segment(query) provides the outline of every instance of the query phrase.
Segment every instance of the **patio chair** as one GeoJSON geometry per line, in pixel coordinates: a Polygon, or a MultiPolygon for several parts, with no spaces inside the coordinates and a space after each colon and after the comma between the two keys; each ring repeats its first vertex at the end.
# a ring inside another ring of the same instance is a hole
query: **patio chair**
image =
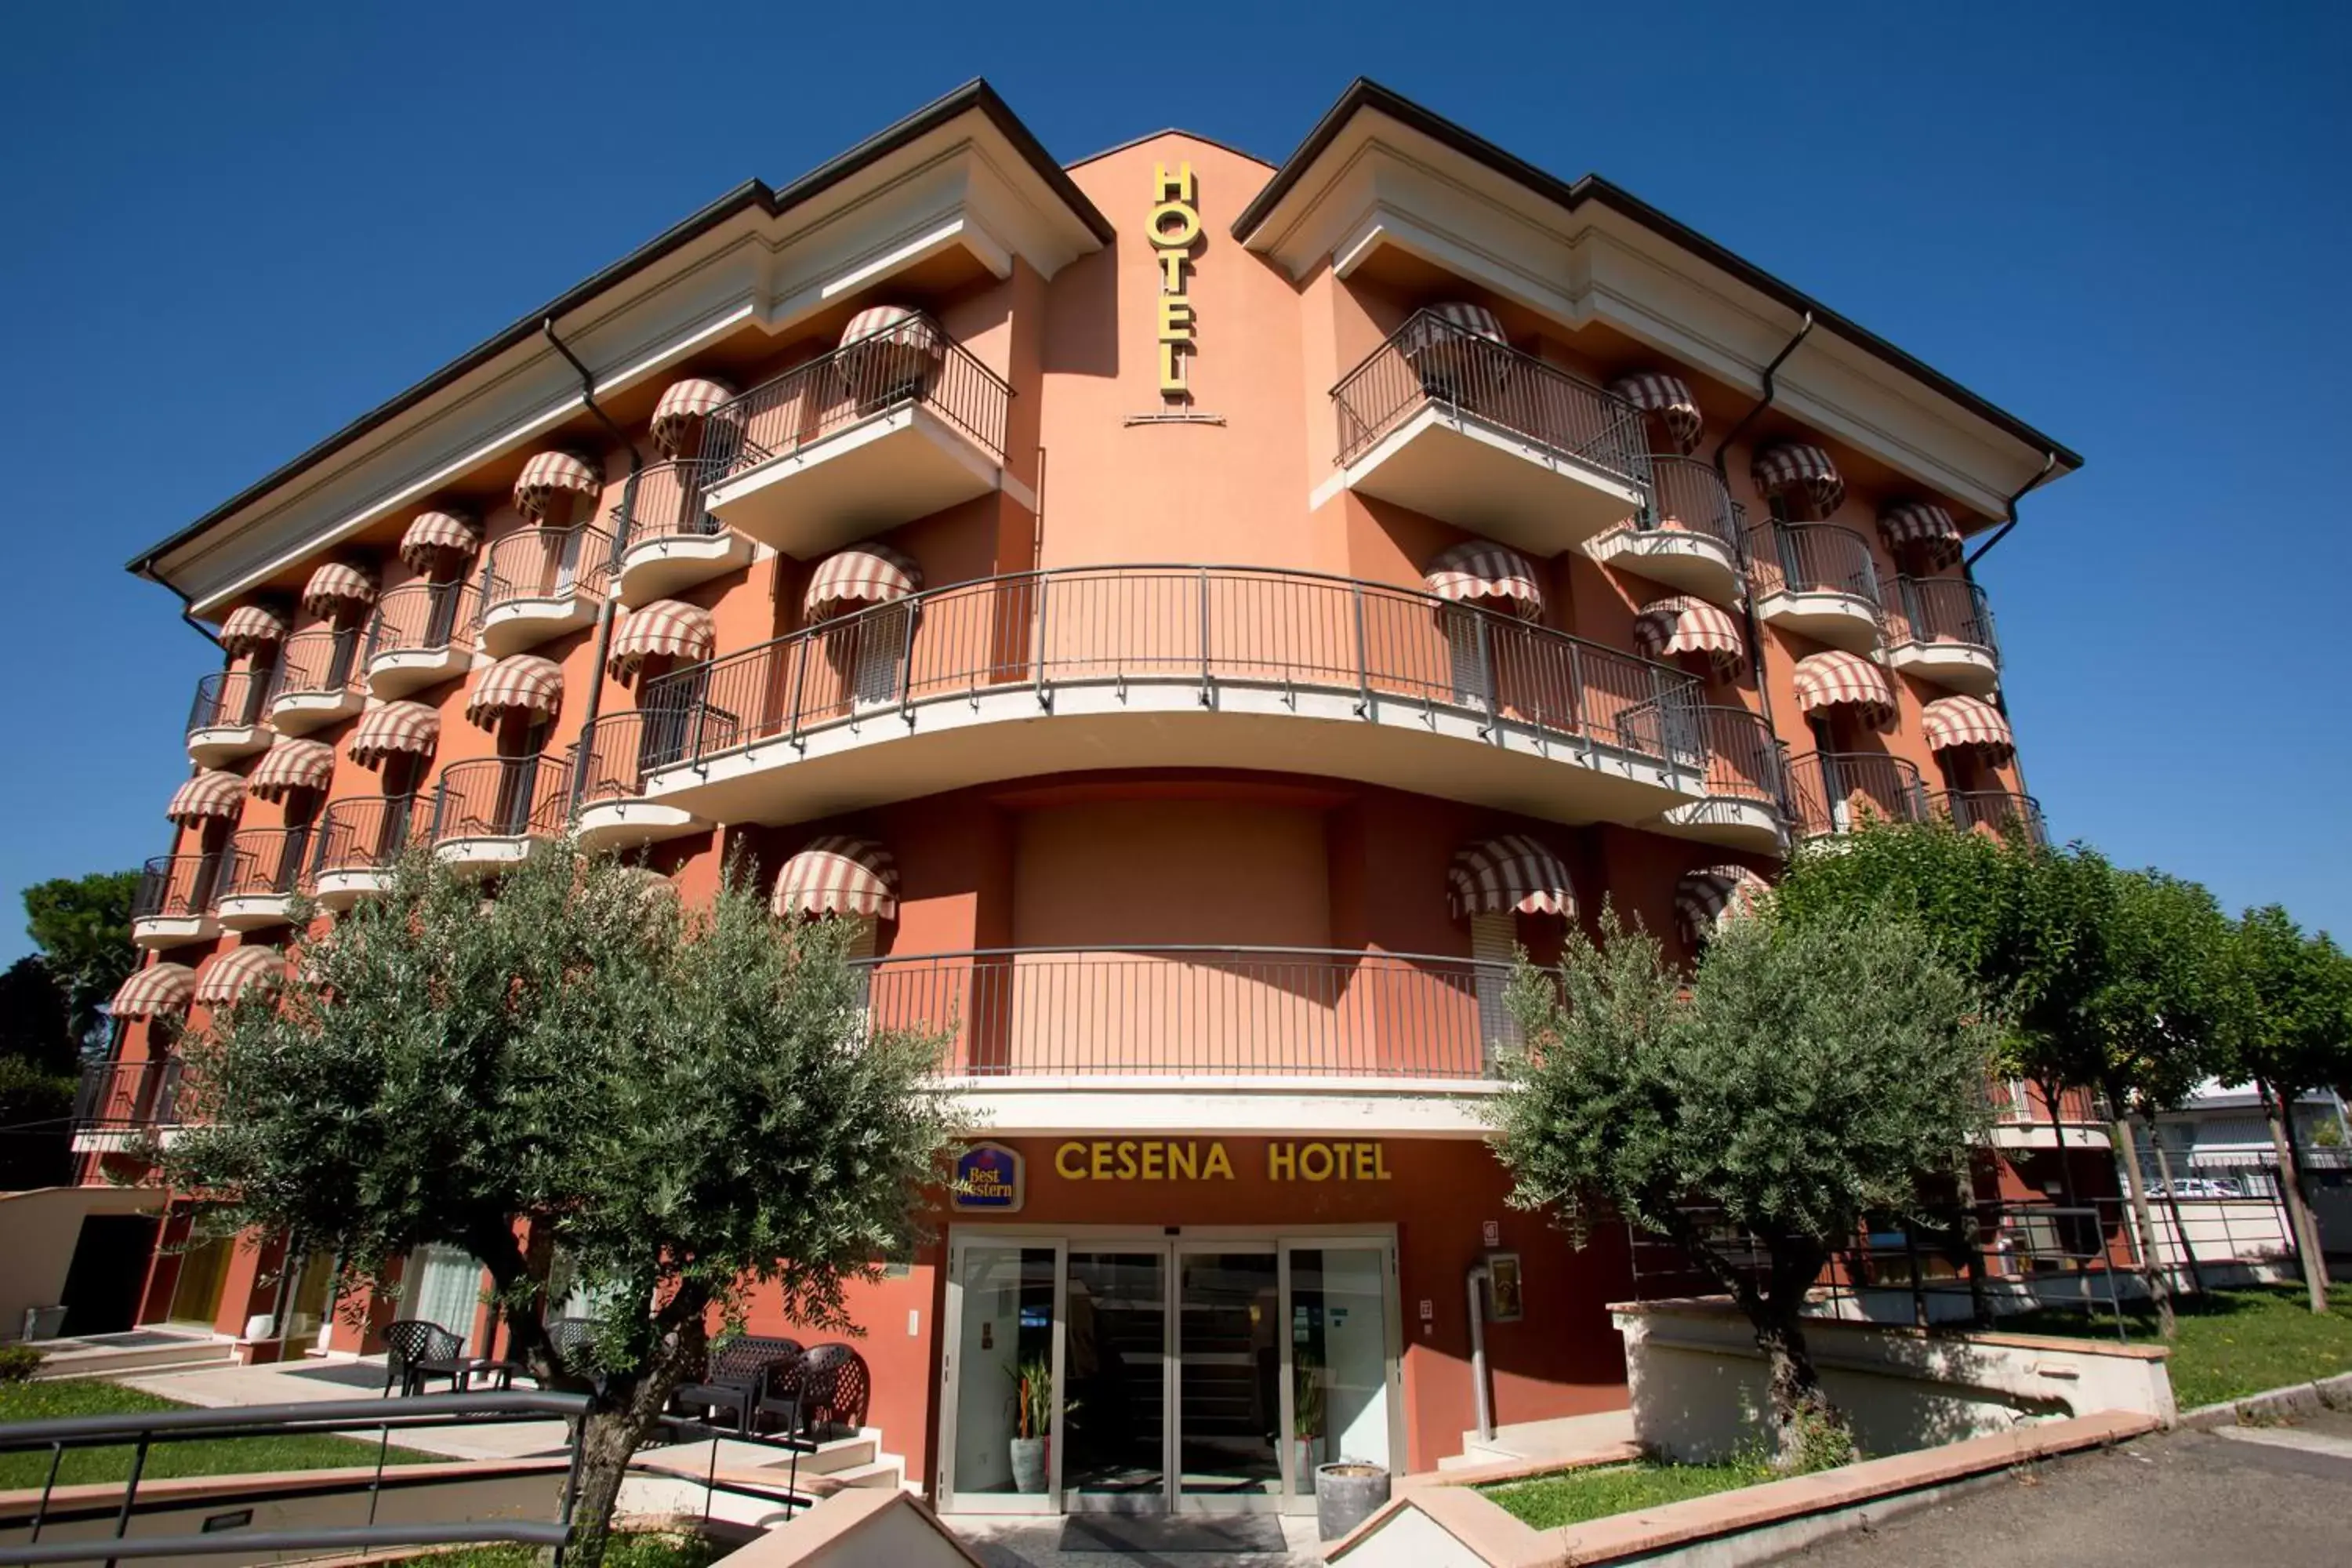
{"type": "Polygon", "coordinates": [[[447,1377],[452,1394],[459,1391],[469,1367],[461,1338],[434,1322],[404,1319],[389,1325],[384,1333],[387,1351],[384,1395],[388,1397],[396,1382],[404,1397],[422,1393],[430,1378],[447,1377]]]}
{"type": "Polygon", "coordinates": [[[824,1436],[830,1426],[844,1426],[853,1433],[865,1425],[871,1391],[870,1373],[861,1355],[845,1343],[829,1342],[812,1347],[802,1360],[802,1405],[806,1425],[813,1436],[824,1436]]]}
{"type": "Polygon", "coordinates": [[[762,1398],[771,1394],[771,1375],[780,1363],[799,1362],[803,1348],[791,1339],[740,1336],[709,1355],[701,1377],[678,1388],[673,1397],[680,1408],[700,1407],[714,1416],[722,1412],[733,1415],[739,1432],[750,1436],[762,1398]]]}

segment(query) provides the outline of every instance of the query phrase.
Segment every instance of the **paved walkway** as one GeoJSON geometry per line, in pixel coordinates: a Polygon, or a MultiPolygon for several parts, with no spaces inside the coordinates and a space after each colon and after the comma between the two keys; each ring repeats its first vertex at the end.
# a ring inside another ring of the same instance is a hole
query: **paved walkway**
{"type": "Polygon", "coordinates": [[[1104,1543],[1089,1539],[1085,1521],[1051,1516],[950,1515],[942,1521],[989,1568],[1313,1568],[1321,1562],[1314,1518],[1292,1516],[1184,1516],[1166,1520],[1141,1518],[1123,1521],[1132,1542],[1124,1550],[1099,1550],[1104,1543]],[[1216,1551],[1184,1550],[1223,1534],[1236,1539],[1214,1542],[1216,1551]],[[1234,1551],[1234,1544],[1260,1542],[1267,1549],[1234,1551]]]}
{"type": "Polygon", "coordinates": [[[2053,1462],[1939,1504],[1776,1561],[1835,1568],[1898,1564],[1910,1568],[1998,1563],[2002,1568],[2080,1568],[2092,1563],[2125,1563],[2137,1568],[2232,1568],[2238,1564],[2343,1566],[2352,1555],[2352,1415],[2330,1412],[2292,1426],[2175,1433],[2053,1462]]]}
{"type": "MultiPolygon", "coordinates": [[[[204,1408],[370,1398],[383,1394],[385,1374],[383,1356],[352,1360],[324,1358],[247,1367],[223,1366],[117,1374],[114,1382],[204,1408]]],[[[471,1427],[450,1426],[401,1434],[399,1446],[458,1458],[509,1458],[561,1452],[564,1445],[564,1424],[551,1420],[471,1427]]]]}

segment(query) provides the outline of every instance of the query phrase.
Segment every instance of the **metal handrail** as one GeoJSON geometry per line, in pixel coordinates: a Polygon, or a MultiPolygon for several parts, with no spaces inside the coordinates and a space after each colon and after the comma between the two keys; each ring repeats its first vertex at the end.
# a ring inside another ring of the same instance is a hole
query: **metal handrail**
{"type": "Polygon", "coordinates": [[[1848,832],[1859,826],[1865,816],[1885,822],[1918,823],[1929,820],[1928,801],[1916,767],[1906,760],[1880,753],[1814,752],[1795,757],[1790,764],[1791,799],[1800,837],[1817,837],[1848,832]]]}
{"type": "Polygon", "coordinates": [[[569,775],[558,756],[543,753],[523,758],[483,758],[454,763],[442,770],[434,795],[430,835],[436,845],[462,838],[496,837],[553,838],[563,830],[569,802],[569,775]]]}
{"type": "Polygon", "coordinates": [[[380,599],[369,625],[366,658],[371,662],[379,656],[400,652],[437,650],[448,647],[462,635],[470,633],[478,621],[479,585],[470,577],[452,582],[410,582],[388,591],[380,599]]]}
{"type": "Polygon", "coordinates": [[[332,873],[385,868],[399,858],[412,841],[422,810],[421,795],[344,797],[328,805],[316,832],[317,847],[308,874],[312,878],[332,873]]]}
{"type": "Polygon", "coordinates": [[[215,889],[225,857],[216,852],[155,857],[145,862],[131,905],[131,916],[134,921],[155,918],[183,918],[208,911],[215,903],[215,889]]]}
{"type": "Polygon", "coordinates": [[[1673,454],[1651,454],[1648,459],[1651,468],[1652,503],[1647,516],[1636,521],[1635,526],[1644,531],[1665,529],[1698,534],[1723,545],[1736,562],[1744,566],[1748,561],[1748,531],[1744,508],[1733,499],[1722,478],[1709,463],[1673,454]]]}
{"type": "Polygon", "coordinates": [[[356,626],[334,627],[319,626],[293,634],[285,642],[271,689],[272,701],[289,696],[341,694],[356,689],[359,673],[359,652],[363,637],[363,628],[356,626]]]}
{"type": "Polygon", "coordinates": [[[723,532],[725,525],[709,510],[703,497],[722,473],[719,462],[711,458],[675,458],[650,465],[629,479],[621,500],[609,510],[613,559],[615,563],[635,544],[660,539],[709,537],[723,532]]]}
{"type": "Polygon", "coordinates": [[[476,616],[477,626],[502,605],[523,601],[581,598],[601,600],[608,589],[613,560],[611,539],[603,530],[583,524],[567,528],[536,527],[519,530],[492,542],[486,552],[481,591],[476,616]]]}
{"type": "Polygon", "coordinates": [[[664,767],[781,736],[793,740],[885,710],[1029,687],[1045,707],[1056,689],[1082,686],[1185,685],[1209,705],[1221,687],[1343,694],[1367,717],[1386,703],[1467,713],[1491,739],[1511,731],[1543,740],[1608,745],[1660,764],[1697,766],[1691,725],[1675,718],[1700,700],[1696,678],[1630,653],[1412,590],[1326,574],[1246,567],[1150,564],[1030,572],[959,584],[837,618],[643,683],[639,710],[683,714],[671,752],[656,747],[645,765],[664,767]]]}
{"type": "Polygon", "coordinates": [[[1998,648],[1989,601],[1980,586],[1964,578],[1896,575],[1896,593],[1887,609],[1886,628],[1889,646],[1949,642],[1978,647],[1998,658],[1998,648]]]}
{"type": "Polygon", "coordinates": [[[201,731],[216,728],[251,728],[262,722],[275,672],[268,668],[215,671],[203,677],[198,684],[186,727],[187,735],[192,737],[201,731]]]}
{"type": "Polygon", "coordinates": [[[1981,790],[1958,791],[1948,790],[1934,795],[1934,806],[1958,826],[1988,830],[2004,836],[2013,827],[2021,831],[2028,842],[2038,846],[2049,843],[2046,822],[2037,797],[2018,792],[1981,790]]]}
{"type": "Polygon", "coordinates": [[[563,766],[575,782],[580,806],[644,797],[647,773],[681,756],[693,718],[688,711],[632,709],[602,714],[564,754],[563,766]]]}
{"type": "Polygon", "coordinates": [[[1562,456],[1645,488],[1650,479],[1645,417],[1633,405],[1538,358],[1421,310],[1342,378],[1330,393],[1339,424],[1337,466],[1344,468],[1423,408],[1435,406],[1500,428],[1562,456]]]}
{"type": "Polygon", "coordinates": [[[308,826],[240,828],[230,840],[223,871],[215,887],[215,901],[224,898],[284,896],[294,894],[299,885],[311,843],[312,829],[308,826]]]}
{"type": "Polygon", "coordinates": [[[73,1115],[75,1131],[178,1125],[177,1105],[184,1064],[176,1055],[139,1061],[110,1060],[88,1064],[82,1068],[73,1115]]]}
{"type": "Polygon", "coordinates": [[[1693,710],[1698,731],[1697,744],[1706,759],[1705,794],[1710,797],[1747,799],[1768,805],[1784,821],[1792,816],[1787,748],[1761,716],[1740,707],[1705,706],[1693,710]]]}
{"type": "Polygon", "coordinates": [[[1839,524],[1772,521],[1758,524],[1750,532],[1748,551],[1752,578],[1759,595],[1833,593],[1861,599],[1876,607],[1883,604],[1876,569],[1868,542],[1860,532],[1839,524]]]}

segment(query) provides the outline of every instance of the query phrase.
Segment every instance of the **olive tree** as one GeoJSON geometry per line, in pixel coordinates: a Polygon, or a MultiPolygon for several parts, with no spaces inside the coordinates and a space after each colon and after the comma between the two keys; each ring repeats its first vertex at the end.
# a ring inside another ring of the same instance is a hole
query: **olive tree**
{"type": "Polygon", "coordinates": [[[733,873],[708,908],[683,910],[658,882],[566,843],[546,846],[505,876],[488,902],[482,886],[418,857],[398,866],[387,896],[360,904],[305,942],[280,992],[246,997],[184,1046],[194,1127],[161,1155],[168,1180],[217,1203],[217,1224],[286,1233],[339,1255],[347,1271],[387,1290],[402,1257],[430,1243],[462,1247],[483,1263],[515,1357],[543,1384],[592,1395],[581,1434],[575,1560],[594,1568],[626,1466],[678,1384],[697,1372],[710,1335],[738,1322],[752,1286],[774,1288],[793,1320],[845,1331],[845,1289],[913,1241],[925,1190],[942,1177],[954,1107],[925,1085],[938,1042],[869,1029],[862,984],[829,922],[780,925],[733,873]],[[593,1350],[567,1360],[541,1326],[559,1252],[571,1277],[597,1284],[593,1350]]]}
{"type": "Polygon", "coordinates": [[[1850,1444],[1843,1417],[1825,1396],[1802,1333],[1802,1309],[1826,1262],[1874,1213],[1916,1213],[1984,1131],[1984,1079],[1994,1033],[1982,995],[1911,921],[1821,918],[1799,924],[1767,912],[1736,923],[1710,942],[1686,986],[1654,939],[1604,912],[1599,946],[1572,931],[1558,973],[1520,965],[1509,996],[1527,1045],[1496,1108],[1498,1153],[1513,1176],[1516,1205],[1557,1208],[1579,1240],[1595,1203],[1675,1243],[1733,1297],[1769,1363],[1769,1418],[1780,1463],[1790,1468],[1850,1444]],[[1749,1267],[1751,1239],[1763,1267],[1749,1267]]]}

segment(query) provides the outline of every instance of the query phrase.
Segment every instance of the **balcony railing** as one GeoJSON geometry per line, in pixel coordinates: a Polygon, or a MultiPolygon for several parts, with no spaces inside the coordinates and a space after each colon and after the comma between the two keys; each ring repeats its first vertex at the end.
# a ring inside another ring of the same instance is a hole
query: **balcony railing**
{"type": "Polygon", "coordinates": [[[1739,708],[1708,706],[1696,709],[1692,714],[1697,731],[1697,749],[1706,756],[1706,796],[1746,800],[1766,806],[1784,821],[1790,816],[1789,766],[1785,747],[1760,716],[1739,708]]]}
{"type": "Polygon", "coordinates": [[[317,845],[310,872],[313,878],[385,869],[409,847],[424,809],[419,796],[412,795],[341,798],[329,805],[316,832],[317,845]]]}
{"type": "Polygon", "coordinates": [[[568,751],[562,764],[567,780],[576,779],[583,809],[602,803],[637,799],[646,795],[646,776],[652,769],[679,759],[687,751],[688,730],[693,721],[688,710],[652,710],[638,709],[601,715],[584,738],[585,756],[578,745],[568,751]]]}
{"type": "Polygon", "coordinates": [[[214,729],[245,729],[262,724],[275,671],[265,669],[238,669],[212,672],[200,679],[188,718],[187,733],[192,738],[203,731],[214,729]]]}
{"type": "Polygon", "coordinates": [[[2020,832],[2027,842],[2040,847],[2049,843],[2045,821],[2038,800],[2030,795],[1996,791],[1945,791],[1935,796],[1935,806],[1960,827],[1983,829],[2002,837],[2020,832]]]}
{"type": "Polygon", "coordinates": [[[1895,594],[1885,616],[1889,645],[1948,642],[1976,646],[1998,656],[1991,614],[1982,588],[1964,578],[1897,575],[1895,594]]]}
{"type": "Polygon", "coordinates": [[[1257,1077],[1362,1077],[1465,1079],[1489,1076],[1514,1035],[1501,1001],[1510,968],[1460,959],[1314,949],[1173,946],[981,951],[868,960],[870,1016],[877,1026],[945,1032],[940,1071],[953,1076],[1202,1074],[1257,1077]]]}
{"type": "Polygon", "coordinates": [[[1753,580],[1759,595],[1835,594],[1864,600],[1874,607],[1883,604],[1876,570],[1867,541],[1854,530],[1827,523],[1787,523],[1775,521],[1761,524],[1750,531],[1748,546],[1753,580]]]}
{"type": "Polygon", "coordinates": [[[174,1056],[158,1060],[92,1063],[83,1068],[74,1110],[75,1132],[127,1132],[177,1125],[183,1063],[174,1056]]]}
{"type": "Polygon", "coordinates": [[[1500,428],[1558,455],[1637,485],[1648,483],[1649,463],[1643,415],[1635,406],[1534,357],[1423,310],[1417,313],[1341,380],[1331,394],[1338,417],[1339,467],[1346,468],[1419,411],[1432,406],[1500,428]]]}
{"type": "Polygon", "coordinates": [[[504,536],[489,545],[477,619],[485,619],[507,605],[527,601],[583,599],[595,602],[604,595],[612,569],[612,541],[602,530],[583,526],[570,528],[527,528],[504,536]]]}
{"type": "Polygon", "coordinates": [[[469,838],[551,838],[562,832],[569,806],[569,776],[560,757],[541,755],[523,758],[487,758],[452,763],[443,771],[432,804],[431,836],[436,845],[469,838]]]}
{"type": "Polygon", "coordinates": [[[233,838],[214,891],[215,900],[290,896],[299,889],[312,840],[310,827],[241,828],[233,838]]]}
{"type": "Polygon", "coordinates": [[[1675,717],[1696,706],[1700,685],[1693,677],[1628,653],[1419,593],[1342,578],[1244,568],[1157,565],[1069,569],[978,580],[882,605],[646,682],[642,710],[678,716],[646,740],[643,764],[657,768],[778,737],[792,739],[884,710],[1029,686],[1048,707],[1057,688],[1153,683],[1196,687],[1205,705],[1225,686],[1352,697],[1360,713],[1384,700],[1470,712],[1491,734],[1496,727],[1614,747],[1656,762],[1697,766],[1692,725],[1675,717]]]}
{"type": "Polygon", "coordinates": [[[369,660],[394,653],[433,652],[448,648],[460,637],[470,636],[478,617],[478,586],[470,580],[448,583],[411,582],[383,594],[370,625],[366,656],[369,660]]]}
{"type": "Polygon", "coordinates": [[[225,858],[217,853],[156,857],[144,863],[130,911],[133,921],[155,919],[187,919],[204,915],[211,910],[225,858]]]}
{"type": "MultiPolygon", "coordinates": [[[[2040,1090],[2019,1079],[1995,1081],[1990,1088],[1995,1121],[2000,1124],[2017,1126],[2049,1125],[2052,1120],[2049,1108],[2040,1090]]],[[[2088,1088],[2067,1088],[2060,1092],[2060,1120],[2070,1125],[2103,1125],[2108,1120],[2099,1098],[2088,1088]]]]}
{"type": "Polygon", "coordinates": [[[355,627],[316,627],[294,634],[287,639],[271,689],[272,700],[299,697],[341,696],[356,691],[362,631],[355,627]]]}
{"type": "Polygon", "coordinates": [[[634,545],[656,539],[709,537],[722,532],[725,525],[704,505],[704,495],[719,476],[717,465],[709,458],[667,460],[646,468],[631,480],[621,502],[610,510],[613,559],[616,563],[634,545]]]}
{"type": "Polygon", "coordinates": [[[1673,528],[1706,537],[1722,545],[1734,562],[1746,563],[1748,532],[1744,508],[1735,501],[1716,469],[1706,462],[1678,456],[1653,454],[1649,458],[1654,501],[1649,517],[1638,521],[1637,526],[1648,529],[1673,528]]]}
{"type": "Polygon", "coordinates": [[[1810,837],[1852,831],[1867,819],[1895,823],[1917,823],[1928,820],[1928,804],[1917,768],[1907,761],[1878,753],[1810,753],[1796,757],[1790,764],[1791,803],[1800,836],[1810,837]]]}

